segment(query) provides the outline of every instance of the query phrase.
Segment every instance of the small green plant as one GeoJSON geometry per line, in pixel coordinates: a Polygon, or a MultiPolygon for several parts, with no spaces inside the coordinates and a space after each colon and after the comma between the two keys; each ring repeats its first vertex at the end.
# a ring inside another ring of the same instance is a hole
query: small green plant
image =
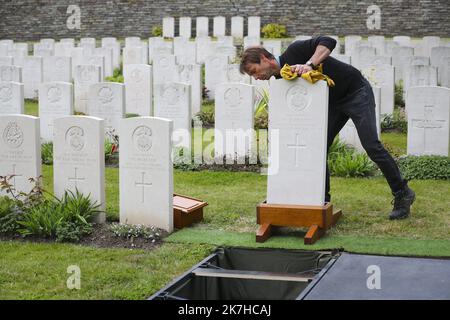
{"type": "Polygon", "coordinates": [[[395,108],[392,115],[390,114],[384,114],[382,115],[381,126],[382,131],[394,131],[392,130],[398,131],[402,133],[407,133],[407,122],[405,114],[404,109],[400,108],[395,108]]]}
{"type": "Polygon", "coordinates": [[[53,143],[51,142],[47,142],[49,143],[43,143],[41,146],[41,157],[42,163],[48,165],[52,165],[53,163],[53,143]]]}
{"type": "Polygon", "coordinates": [[[22,228],[17,231],[23,236],[30,236],[30,235],[48,238],[54,238],[58,241],[79,241],[82,236],[91,232],[93,225],[89,222],[93,216],[101,212],[99,209],[100,205],[90,199],[90,195],[86,196],[77,190],[74,192],[70,191],[66,191],[61,199],[52,196],[44,199],[37,205],[27,208],[18,222],[22,228]]]}
{"type": "Polygon", "coordinates": [[[255,107],[255,111],[254,115],[255,119],[255,123],[254,125],[255,129],[267,129],[268,127],[268,112],[269,94],[267,90],[263,89],[260,95],[260,97],[255,107]]]}
{"type": "Polygon", "coordinates": [[[188,149],[180,147],[176,147],[173,151],[174,156],[173,157],[173,167],[174,169],[178,169],[184,171],[196,171],[199,169],[199,165],[193,162],[192,154],[188,154],[188,149]]]}
{"type": "Polygon", "coordinates": [[[20,226],[17,222],[19,221],[21,213],[14,200],[5,196],[0,196],[0,234],[10,234],[16,232],[20,226]]]}
{"type": "Polygon", "coordinates": [[[155,37],[161,37],[163,33],[163,31],[162,26],[158,25],[154,26],[153,25],[152,31],[152,35],[155,37]]]}
{"type": "Polygon", "coordinates": [[[214,127],[215,121],[215,112],[213,103],[208,105],[204,105],[200,112],[197,113],[197,118],[201,121],[204,128],[213,127],[214,127]]]}
{"type": "Polygon", "coordinates": [[[119,237],[127,239],[141,238],[153,241],[154,242],[161,238],[161,234],[160,230],[153,226],[149,227],[142,225],[135,225],[123,224],[113,223],[110,228],[110,229],[116,237],[119,237]]]}
{"type": "Polygon", "coordinates": [[[287,33],[286,26],[279,24],[270,23],[263,26],[262,31],[261,29],[264,38],[285,38],[287,37],[287,33]]]}
{"type": "Polygon", "coordinates": [[[403,82],[401,79],[400,82],[397,84],[395,84],[395,88],[394,103],[395,107],[400,108],[404,108],[405,106],[405,104],[403,92],[403,82]]]}
{"type": "Polygon", "coordinates": [[[366,154],[353,152],[353,153],[338,154],[334,160],[329,162],[329,166],[330,174],[335,176],[344,177],[365,177],[370,175],[374,170],[374,166],[373,164],[366,154]]]}
{"type": "Polygon", "coordinates": [[[108,77],[104,78],[109,82],[113,82],[124,83],[123,71],[122,70],[122,65],[118,68],[114,69],[113,74],[113,76],[108,77]]]}
{"type": "Polygon", "coordinates": [[[330,175],[342,177],[367,177],[374,173],[375,169],[375,166],[365,153],[357,153],[354,148],[348,146],[344,143],[340,141],[337,136],[330,147],[328,154],[328,164],[330,172],[330,175]]]}
{"type": "Polygon", "coordinates": [[[440,156],[403,156],[398,159],[398,163],[401,171],[405,179],[411,180],[412,179],[419,179],[450,180],[450,157],[440,156]]]}

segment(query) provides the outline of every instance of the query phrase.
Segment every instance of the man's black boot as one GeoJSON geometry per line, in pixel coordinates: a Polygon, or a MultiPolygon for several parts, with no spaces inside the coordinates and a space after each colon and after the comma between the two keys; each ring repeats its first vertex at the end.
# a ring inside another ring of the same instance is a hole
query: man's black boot
{"type": "Polygon", "coordinates": [[[410,212],[410,207],[413,203],[415,199],[415,192],[406,185],[404,188],[394,193],[393,192],[394,197],[393,202],[394,206],[393,210],[389,216],[390,221],[391,220],[404,219],[408,217],[410,212]]]}

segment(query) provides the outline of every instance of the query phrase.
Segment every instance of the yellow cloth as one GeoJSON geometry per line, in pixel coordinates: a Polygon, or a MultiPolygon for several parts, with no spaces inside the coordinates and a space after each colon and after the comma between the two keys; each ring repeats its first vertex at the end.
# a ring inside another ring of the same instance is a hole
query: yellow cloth
{"type": "MultiPolygon", "coordinates": [[[[301,77],[302,78],[313,84],[319,80],[323,80],[327,81],[328,86],[333,87],[335,84],[333,80],[329,77],[328,76],[323,74],[322,64],[320,64],[318,68],[318,70],[312,70],[308,72],[302,74],[301,77]]],[[[292,80],[298,77],[297,73],[291,71],[291,67],[287,64],[286,63],[280,71],[280,74],[282,78],[288,80],[292,80]]]]}

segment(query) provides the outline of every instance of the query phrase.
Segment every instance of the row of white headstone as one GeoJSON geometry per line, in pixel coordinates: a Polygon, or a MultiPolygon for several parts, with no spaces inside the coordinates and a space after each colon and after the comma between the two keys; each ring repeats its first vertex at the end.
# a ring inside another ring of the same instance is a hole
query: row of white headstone
{"type": "MultiPolygon", "coordinates": [[[[104,119],[106,132],[109,138],[112,134],[118,135],[120,120],[125,117],[125,108],[128,112],[141,111],[139,115],[161,117],[173,120],[175,147],[191,149],[191,127],[192,119],[190,95],[192,87],[187,83],[169,82],[155,84],[154,96],[155,100],[153,109],[149,71],[150,66],[144,65],[129,65],[132,69],[125,68],[125,85],[119,83],[101,82],[88,85],[85,114],[104,119]],[[139,71],[143,73],[147,70],[147,81],[138,81],[128,80],[128,73],[134,74],[133,77],[140,78],[139,71]]],[[[231,143],[235,143],[233,137],[227,138],[227,134],[232,135],[238,130],[248,136],[253,138],[253,115],[256,98],[254,86],[248,84],[232,83],[220,83],[217,87],[215,108],[216,112],[216,145],[215,149],[218,157],[227,154],[227,158],[246,158],[254,147],[254,140],[239,142],[246,137],[237,136],[238,142],[236,151],[231,143]]],[[[75,114],[73,84],[66,82],[49,82],[39,85],[39,96],[40,136],[43,142],[49,142],[53,141],[55,119],[75,114]]],[[[0,82],[0,114],[24,114],[23,84],[14,82],[0,82]]]]}
{"type": "MultiPolygon", "coordinates": [[[[169,231],[173,229],[172,199],[173,195],[173,172],[171,156],[171,139],[173,122],[166,119],[150,117],[140,117],[121,120],[120,175],[120,223],[152,225],[169,231]]],[[[99,118],[84,116],[70,116],[55,119],[54,124],[53,166],[54,194],[60,198],[66,190],[74,192],[78,190],[101,206],[100,210],[105,210],[105,164],[104,151],[105,121],[99,118]]],[[[40,125],[39,118],[26,115],[2,115],[0,119],[0,131],[2,135],[0,142],[0,176],[13,176],[10,182],[15,189],[27,193],[34,187],[34,183],[30,182],[28,178],[38,178],[41,174],[41,151],[39,137],[40,125]]],[[[96,222],[101,223],[105,222],[105,212],[94,217],[96,222]]],[[[0,195],[9,195],[2,191],[0,195]]]]}
{"type": "MultiPolygon", "coordinates": [[[[244,17],[240,16],[235,16],[231,18],[231,25],[230,36],[237,38],[244,38],[244,17]]],[[[179,17],[179,29],[178,36],[185,38],[191,38],[192,34],[192,17],[179,17]]],[[[251,16],[246,19],[248,24],[247,31],[247,35],[253,37],[260,37],[261,23],[260,17],[256,16],[251,16]]],[[[222,16],[213,17],[213,27],[212,36],[216,37],[225,36],[226,34],[226,18],[222,16]]],[[[171,38],[175,37],[175,17],[163,17],[162,26],[163,37],[171,38]]],[[[209,17],[196,17],[196,37],[200,37],[209,36],[209,17]]]]}
{"type": "MultiPolygon", "coordinates": [[[[268,203],[322,205],[324,201],[328,100],[328,88],[325,82],[321,81],[313,85],[301,79],[287,81],[281,80],[273,80],[270,87],[269,136],[268,203]]],[[[173,121],[165,119],[148,117],[120,119],[120,218],[122,223],[134,223],[154,225],[171,231],[173,227],[172,214],[173,175],[171,158],[173,121]]],[[[94,117],[77,116],[54,119],[54,193],[60,197],[64,191],[78,189],[105,206],[104,148],[105,130],[105,120],[94,117]]],[[[450,89],[435,87],[417,87],[407,95],[408,111],[408,154],[449,154],[450,89]]],[[[39,176],[41,172],[40,158],[39,119],[31,116],[19,115],[2,115],[0,119],[0,175],[14,175],[11,182],[15,188],[25,192],[32,188],[27,178],[39,176]]],[[[235,87],[224,88],[223,97],[229,110],[218,107],[219,115],[229,112],[227,121],[233,120],[237,92],[235,87]]],[[[250,96],[252,90],[251,86],[241,85],[240,96],[245,89],[250,96]]],[[[98,216],[97,221],[104,221],[104,216],[98,216]]],[[[248,123],[253,113],[248,112],[248,123]]]]}

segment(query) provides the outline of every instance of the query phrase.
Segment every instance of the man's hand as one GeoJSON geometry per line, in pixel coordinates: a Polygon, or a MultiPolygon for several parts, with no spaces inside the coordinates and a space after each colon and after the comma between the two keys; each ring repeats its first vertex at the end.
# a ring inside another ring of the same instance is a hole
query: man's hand
{"type": "Polygon", "coordinates": [[[297,73],[298,76],[301,76],[302,74],[310,71],[313,70],[310,66],[306,65],[296,64],[298,65],[295,65],[291,66],[291,72],[297,73]]]}

